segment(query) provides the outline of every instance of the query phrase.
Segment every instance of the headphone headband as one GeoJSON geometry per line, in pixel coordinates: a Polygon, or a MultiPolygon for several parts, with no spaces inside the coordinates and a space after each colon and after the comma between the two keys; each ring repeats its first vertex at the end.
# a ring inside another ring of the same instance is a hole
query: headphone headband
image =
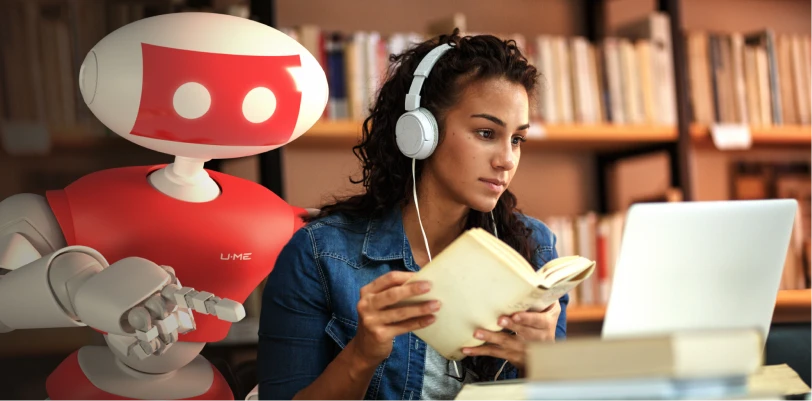
{"type": "Polygon", "coordinates": [[[420,107],[420,91],[425,80],[428,76],[430,71],[439,58],[447,51],[453,47],[447,43],[438,46],[430,51],[420,62],[414,73],[414,79],[405,100],[405,109],[408,111],[413,111],[420,107]]]}

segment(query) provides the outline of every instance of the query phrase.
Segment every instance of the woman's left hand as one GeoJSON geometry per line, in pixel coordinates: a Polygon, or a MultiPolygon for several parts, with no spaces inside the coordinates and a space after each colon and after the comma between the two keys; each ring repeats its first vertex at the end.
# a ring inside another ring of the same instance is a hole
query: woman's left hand
{"type": "Polygon", "coordinates": [[[518,312],[510,316],[502,316],[499,320],[500,326],[517,334],[514,335],[504,331],[495,332],[482,329],[478,329],[474,334],[475,338],[484,340],[485,344],[475,347],[464,348],[463,353],[469,356],[491,356],[509,361],[512,365],[521,370],[525,369],[525,358],[526,342],[533,341],[547,341],[554,342],[557,323],[561,311],[560,302],[556,302],[543,311],[518,312]]]}

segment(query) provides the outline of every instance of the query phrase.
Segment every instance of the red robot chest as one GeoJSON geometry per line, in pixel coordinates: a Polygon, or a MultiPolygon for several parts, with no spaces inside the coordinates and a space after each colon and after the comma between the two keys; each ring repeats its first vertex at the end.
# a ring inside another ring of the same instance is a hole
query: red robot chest
{"type": "MultiPolygon", "coordinates": [[[[272,192],[252,182],[211,171],[207,171],[222,189],[221,195],[213,201],[202,203],[183,202],[158,192],[147,182],[149,173],[164,166],[115,168],[91,174],[58,191],[49,191],[46,195],[69,244],[89,246],[101,252],[111,264],[125,257],[138,256],[174,268],[180,284],[243,303],[248,296],[271,271],[281,250],[298,226],[292,208],[272,192]]],[[[227,334],[231,324],[209,316],[195,313],[197,329],[180,337],[180,341],[211,342],[222,340],[227,334]]]]}

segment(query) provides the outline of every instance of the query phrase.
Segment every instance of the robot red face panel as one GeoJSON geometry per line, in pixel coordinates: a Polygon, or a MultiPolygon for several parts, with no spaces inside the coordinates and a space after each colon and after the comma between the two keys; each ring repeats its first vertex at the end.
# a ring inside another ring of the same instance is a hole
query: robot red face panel
{"type": "Polygon", "coordinates": [[[142,146],[164,153],[199,159],[231,158],[260,153],[285,145],[300,136],[320,118],[328,99],[326,74],[315,58],[294,39],[275,29],[245,18],[211,13],[179,13],[156,16],[132,23],[113,32],[100,41],[88,54],[80,70],[79,85],[85,102],[100,121],[119,135],[142,146]]]}
{"type": "Polygon", "coordinates": [[[259,146],[286,144],[290,139],[298,119],[302,94],[288,68],[301,67],[299,55],[283,56],[253,56],[218,54],[182,50],[143,44],[143,85],[139,111],[131,134],[146,137],[181,142],[216,145],[259,146]]]}

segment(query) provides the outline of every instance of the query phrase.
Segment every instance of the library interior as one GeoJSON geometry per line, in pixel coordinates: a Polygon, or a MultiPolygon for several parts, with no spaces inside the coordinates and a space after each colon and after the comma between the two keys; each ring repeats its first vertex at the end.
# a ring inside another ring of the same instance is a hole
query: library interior
{"type": "MultiPolygon", "coordinates": [[[[360,165],[352,150],[361,137],[362,125],[390,63],[389,55],[403,51],[414,43],[458,29],[462,35],[490,34],[514,42],[540,73],[540,86],[530,110],[531,126],[522,147],[521,167],[510,185],[522,212],[545,223],[556,236],[558,255],[579,255],[596,262],[595,273],[570,291],[566,314],[567,340],[560,347],[531,349],[537,358],[568,358],[580,344],[595,350],[593,356],[572,363],[570,379],[598,371],[599,360],[622,348],[599,350],[592,341],[601,336],[628,211],[636,204],[795,199],[797,204],[761,364],[777,370],[744,372],[751,386],[776,390],[769,395],[809,399],[811,302],[812,114],[811,2],[804,0],[407,0],[3,0],[0,4],[0,201],[21,193],[45,195],[46,191],[63,189],[83,176],[110,168],[170,164],[175,157],[142,147],[112,132],[91,112],[79,90],[80,67],[95,44],[119,28],[159,15],[198,11],[250,19],[277,29],[302,45],[325,70],[329,94],[323,115],[302,136],[284,147],[252,156],[206,161],[205,169],[258,183],[296,207],[316,209],[335,197],[359,193],[360,165]]],[[[0,331],[0,399],[45,399],[48,376],[70,355],[84,346],[107,344],[101,331],[85,326],[0,331]]],[[[224,340],[206,344],[201,353],[223,375],[236,399],[246,399],[257,385],[257,345],[264,281],[242,302],[246,316],[231,326],[224,340]]],[[[511,397],[518,390],[526,398],[602,398],[560,386],[545,395],[543,387],[507,387],[494,394],[470,385],[459,397],[511,397]]],[[[558,373],[530,365],[529,379],[548,379],[558,373]]],[[[4,250],[3,230],[17,221],[5,219],[0,207],[0,257],[4,250]]],[[[0,307],[26,309],[25,303],[0,307]]]]}

